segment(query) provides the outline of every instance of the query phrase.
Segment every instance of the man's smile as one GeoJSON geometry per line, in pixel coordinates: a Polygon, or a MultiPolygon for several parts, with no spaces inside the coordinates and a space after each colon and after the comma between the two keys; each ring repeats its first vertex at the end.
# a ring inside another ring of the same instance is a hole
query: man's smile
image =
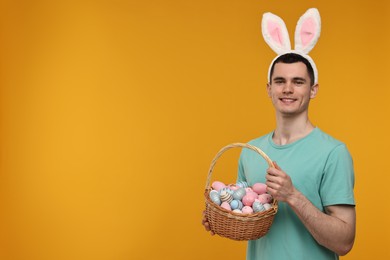
{"type": "Polygon", "coordinates": [[[278,99],[284,103],[292,103],[298,99],[288,98],[280,98],[278,99]]]}

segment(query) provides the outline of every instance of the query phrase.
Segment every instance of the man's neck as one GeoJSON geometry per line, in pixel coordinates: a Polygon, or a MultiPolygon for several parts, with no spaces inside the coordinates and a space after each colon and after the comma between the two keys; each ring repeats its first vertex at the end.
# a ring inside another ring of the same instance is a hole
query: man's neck
{"type": "Polygon", "coordinates": [[[281,145],[285,145],[291,143],[300,139],[304,137],[310,133],[315,127],[310,121],[307,116],[303,116],[305,117],[295,118],[277,117],[277,126],[272,137],[275,144],[281,145]]]}

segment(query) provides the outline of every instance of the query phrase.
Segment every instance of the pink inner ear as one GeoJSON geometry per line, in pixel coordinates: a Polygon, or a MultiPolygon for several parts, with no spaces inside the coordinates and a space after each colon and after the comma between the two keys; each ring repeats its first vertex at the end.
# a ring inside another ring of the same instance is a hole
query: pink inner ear
{"type": "Polygon", "coordinates": [[[302,25],[300,34],[302,43],[302,46],[305,47],[309,44],[312,39],[313,39],[316,26],[315,22],[313,18],[311,18],[306,20],[305,20],[302,25]]]}
{"type": "Polygon", "coordinates": [[[280,26],[279,24],[275,22],[269,21],[267,25],[267,28],[270,35],[275,43],[279,44],[279,46],[282,46],[283,44],[283,39],[280,26]]]}

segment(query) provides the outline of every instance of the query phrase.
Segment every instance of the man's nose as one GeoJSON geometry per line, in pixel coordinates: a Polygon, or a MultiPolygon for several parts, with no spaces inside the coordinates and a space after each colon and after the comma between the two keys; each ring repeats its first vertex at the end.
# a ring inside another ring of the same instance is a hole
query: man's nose
{"type": "Polygon", "coordinates": [[[283,89],[283,93],[293,93],[294,90],[292,82],[286,82],[284,85],[283,89]]]}

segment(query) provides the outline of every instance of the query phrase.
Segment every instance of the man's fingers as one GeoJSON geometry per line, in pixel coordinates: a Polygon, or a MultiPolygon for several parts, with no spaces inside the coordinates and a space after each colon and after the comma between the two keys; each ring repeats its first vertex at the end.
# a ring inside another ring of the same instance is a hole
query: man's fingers
{"type": "Polygon", "coordinates": [[[211,230],[209,223],[207,219],[204,210],[203,212],[202,225],[205,227],[206,231],[209,231],[211,235],[215,235],[216,234],[212,231],[211,230]]]}
{"type": "Polygon", "coordinates": [[[216,234],[212,231],[211,230],[210,226],[208,222],[206,222],[203,224],[207,232],[208,231],[209,231],[211,235],[215,235],[216,234]]]}
{"type": "Polygon", "coordinates": [[[204,225],[206,230],[209,231],[210,231],[210,227],[208,222],[205,222],[204,225]]]}
{"type": "Polygon", "coordinates": [[[204,226],[207,231],[210,231],[210,227],[206,216],[205,213],[205,211],[203,211],[202,225],[204,226]]]}
{"type": "Polygon", "coordinates": [[[273,163],[276,169],[281,170],[280,166],[275,162],[277,161],[273,161],[273,163]]]}

